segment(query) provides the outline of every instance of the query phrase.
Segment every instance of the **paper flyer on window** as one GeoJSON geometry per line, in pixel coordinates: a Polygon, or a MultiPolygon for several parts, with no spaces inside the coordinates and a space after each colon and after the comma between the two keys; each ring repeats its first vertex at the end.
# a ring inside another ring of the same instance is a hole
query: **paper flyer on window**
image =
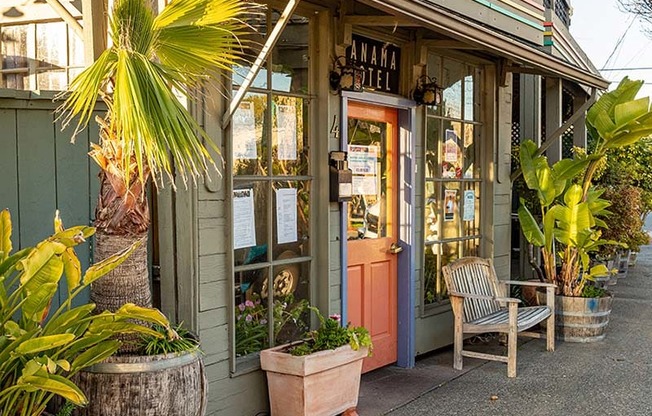
{"type": "Polygon", "coordinates": [[[233,128],[232,126],[233,160],[242,159],[257,159],[257,144],[255,126],[254,102],[242,102],[238,107],[233,116],[232,120],[233,128]]]}
{"type": "Polygon", "coordinates": [[[276,212],[277,234],[277,243],[280,244],[295,242],[297,241],[297,190],[294,188],[284,188],[276,190],[276,212]]]}
{"type": "Polygon", "coordinates": [[[444,221],[448,222],[449,221],[454,221],[455,217],[456,205],[457,194],[457,190],[445,189],[444,206],[444,221]]]}
{"type": "Polygon", "coordinates": [[[292,105],[277,105],[277,154],[278,160],[297,160],[297,143],[296,108],[292,105]]]}
{"type": "Polygon", "coordinates": [[[473,221],[475,218],[475,190],[465,190],[464,193],[463,217],[463,221],[473,221]]]}
{"type": "Polygon", "coordinates": [[[256,246],[255,223],[254,202],[254,193],[253,189],[241,189],[233,191],[233,241],[234,249],[256,246]]]}
{"type": "Polygon", "coordinates": [[[376,175],[376,170],[378,155],[378,146],[348,145],[348,156],[347,154],[348,166],[354,175],[376,175]]]}
{"type": "Polygon", "coordinates": [[[377,186],[377,177],[368,175],[353,175],[352,180],[352,191],[353,195],[378,195],[377,186]]]}

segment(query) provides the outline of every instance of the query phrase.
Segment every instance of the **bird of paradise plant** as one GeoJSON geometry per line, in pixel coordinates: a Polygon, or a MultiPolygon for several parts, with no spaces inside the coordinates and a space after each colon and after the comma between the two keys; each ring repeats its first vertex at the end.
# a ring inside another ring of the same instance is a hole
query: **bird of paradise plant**
{"type": "Polygon", "coordinates": [[[522,144],[520,154],[521,168],[528,188],[537,191],[542,217],[540,223],[521,201],[518,214],[525,237],[532,244],[541,248],[545,274],[548,281],[557,284],[557,293],[566,296],[581,296],[586,282],[594,276],[608,273],[604,265],[590,267],[588,254],[603,244],[613,244],[618,242],[602,240],[600,228],[608,227],[599,217],[605,213],[609,203],[600,198],[601,193],[592,187],[592,179],[600,163],[609,149],[624,147],[652,134],[652,114],[649,97],[635,99],[643,83],[624,78],[616,89],[603,95],[587,112],[586,123],[588,132],[596,141],[595,149],[584,157],[573,159],[564,159],[551,166],[533,142],[527,141],[522,144]],[[557,270],[557,259],[561,263],[561,270],[557,270]]]}

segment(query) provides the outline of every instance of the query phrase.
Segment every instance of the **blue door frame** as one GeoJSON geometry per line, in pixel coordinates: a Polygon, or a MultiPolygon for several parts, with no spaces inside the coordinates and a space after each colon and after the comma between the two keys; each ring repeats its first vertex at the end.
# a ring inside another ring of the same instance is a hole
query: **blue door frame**
{"type": "MultiPolygon", "coordinates": [[[[399,244],[403,249],[398,255],[397,285],[398,349],[397,366],[405,368],[413,368],[415,361],[415,292],[416,288],[415,261],[415,196],[414,192],[415,176],[415,149],[416,105],[414,101],[403,98],[364,92],[360,93],[342,92],[340,127],[341,136],[340,149],[346,151],[348,142],[347,131],[348,100],[395,108],[398,110],[399,133],[399,159],[398,163],[399,181],[398,209],[399,213],[399,244]]],[[[342,322],[348,322],[348,279],[346,263],[348,257],[347,248],[347,222],[348,204],[344,201],[340,206],[340,254],[342,263],[341,272],[341,300],[342,322]]]]}

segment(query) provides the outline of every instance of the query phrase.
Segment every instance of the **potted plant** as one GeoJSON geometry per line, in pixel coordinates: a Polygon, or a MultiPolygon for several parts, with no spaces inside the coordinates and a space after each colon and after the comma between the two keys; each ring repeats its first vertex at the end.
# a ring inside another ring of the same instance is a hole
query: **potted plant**
{"type": "Polygon", "coordinates": [[[262,350],[260,356],[261,368],[267,372],[268,388],[272,415],[300,415],[323,416],[340,414],[357,406],[360,379],[363,359],[371,354],[372,342],[368,332],[364,327],[342,326],[339,315],[332,315],[325,319],[315,307],[309,307],[318,317],[320,324],[319,328],[306,334],[305,340],[262,350]]]}
{"type": "Polygon", "coordinates": [[[157,310],[125,304],[115,312],[92,313],[96,306],[92,304],[72,307],[72,301],[90,285],[120,265],[141,243],[137,242],[124,250],[90,266],[83,275],[74,247],[86,241],[95,231],[92,227],[80,226],[64,229],[58,215],[55,219],[55,234],[34,246],[13,253],[11,217],[8,211],[0,211],[0,416],[41,415],[50,400],[57,395],[67,400],[72,405],[85,406],[89,399],[74,382],[74,377],[82,370],[99,362],[116,352],[122,343],[113,337],[119,333],[144,333],[156,339],[165,338],[170,327],[166,318],[157,310]],[[50,310],[51,301],[57,292],[60,280],[65,276],[67,284],[66,298],[57,310],[50,310]],[[166,329],[166,335],[154,331],[147,327],[133,323],[131,319],[152,323],[166,329]]]}
{"type": "Polygon", "coordinates": [[[649,104],[649,98],[635,99],[643,81],[632,81],[625,77],[615,90],[604,94],[588,111],[586,121],[588,131],[594,141],[594,148],[592,152],[574,159],[563,159],[551,166],[534,143],[530,141],[523,142],[520,153],[521,169],[528,188],[536,191],[541,209],[541,222],[537,221],[524,204],[519,207],[518,213],[522,229],[528,241],[541,248],[544,272],[547,280],[557,285],[557,333],[560,339],[583,342],[603,339],[613,296],[586,283],[594,277],[609,272],[603,264],[591,267],[589,254],[604,244],[613,242],[602,240],[600,228],[606,228],[606,224],[601,218],[609,204],[592,185],[592,179],[608,150],[636,143],[640,138],[652,134],[652,115],[649,104]]]}
{"type": "MultiPolygon", "coordinates": [[[[61,97],[65,100],[59,110],[65,126],[73,121],[77,123],[76,132],[82,131],[90,121],[98,99],[104,101],[108,110],[105,116],[97,119],[100,128],[99,143],[92,145],[89,155],[99,165],[100,193],[95,214],[95,258],[103,259],[110,253],[147,238],[150,224],[147,190],[151,183],[161,187],[167,180],[174,189],[176,180],[195,183],[210,169],[218,169],[209,150],[219,153],[219,149],[177,97],[181,95],[190,101],[202,96],[200,92],[210,81],[218,86],[222,72],[229,70],[243,58],[246,41],[237,38],[251,31],[246,22],[251,16],[252,3],[235,0],[173,0],[157,15],[152,9],[153,2],[145,0],[115,0],[110,18],[112,44],[96,61],[75,78],[61,97]]],[[[94,415],[123,415],[148,406],[148,414],[172,416],[171,410],[163,407],[169,391],[179,391],[179,385],[161,389],[154,384],[143,390],[137,375],[131,376],[132,383],[122,388],[127,379],[128,363],[139,369],[137,361],[152,362],[151,358],[133,355],[111,365],[115,373],[85,372],[87,392],[96,393],[94,415]],[[145,393],[140,404],[132,393],[134,389],[145,393]]],[[[128,262],[114,270],[110,277],[91,286],[91,300],[102,310],[116,311],[126,302],[149,307],[152,301],[146,243],[142,243],[128,262]]],[[[206,385],[197,375],[191,383],[197,391],[206,392],[206,385]]],[[[204,413],[199,403],[193,411],[183,410],[182,416],[204,413]]],[[[202,364],[200,355],[191,350],[192,359],[202,364]]],[[[187,358],[172,357],[181,364],[187,358]]],[[[204,374],[200,368],[195,374],[204,374]]]]}

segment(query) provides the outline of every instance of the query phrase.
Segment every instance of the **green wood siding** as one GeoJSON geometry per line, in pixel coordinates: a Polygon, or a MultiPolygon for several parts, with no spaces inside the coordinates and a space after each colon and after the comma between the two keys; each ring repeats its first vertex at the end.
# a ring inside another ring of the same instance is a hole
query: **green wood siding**
{"type": "MultiPolygon", "coordinates": [[[[57,104],[45,99],[0,99],[0,187],[0,207],[10,209],[14,228],[13,236],[14,244],[22,248],[36,243],[52,233],[55,211],[59,208],[64,225],[69,226],[92,223],[99,184],[97,178],[97,168],[87,155],[89,148],[89,139],[96,140],[98,127],[93,123],[87,130],[80,133],[75,144],[70,143],[72,128],[61,131],[61,122],[55,122],[54,111],[57,104]]],[[[91,260],[92,244],[80,245],[77,250],[83,269],[87,268],[91,260]]],[[[56,308],[65,298],[66,288],[64,278],[61,283],[59,295],[51,307],[56,308]]],[[[88,294],[81,294],[75,303],[79,305],[88,301],[88,294]]]]}

